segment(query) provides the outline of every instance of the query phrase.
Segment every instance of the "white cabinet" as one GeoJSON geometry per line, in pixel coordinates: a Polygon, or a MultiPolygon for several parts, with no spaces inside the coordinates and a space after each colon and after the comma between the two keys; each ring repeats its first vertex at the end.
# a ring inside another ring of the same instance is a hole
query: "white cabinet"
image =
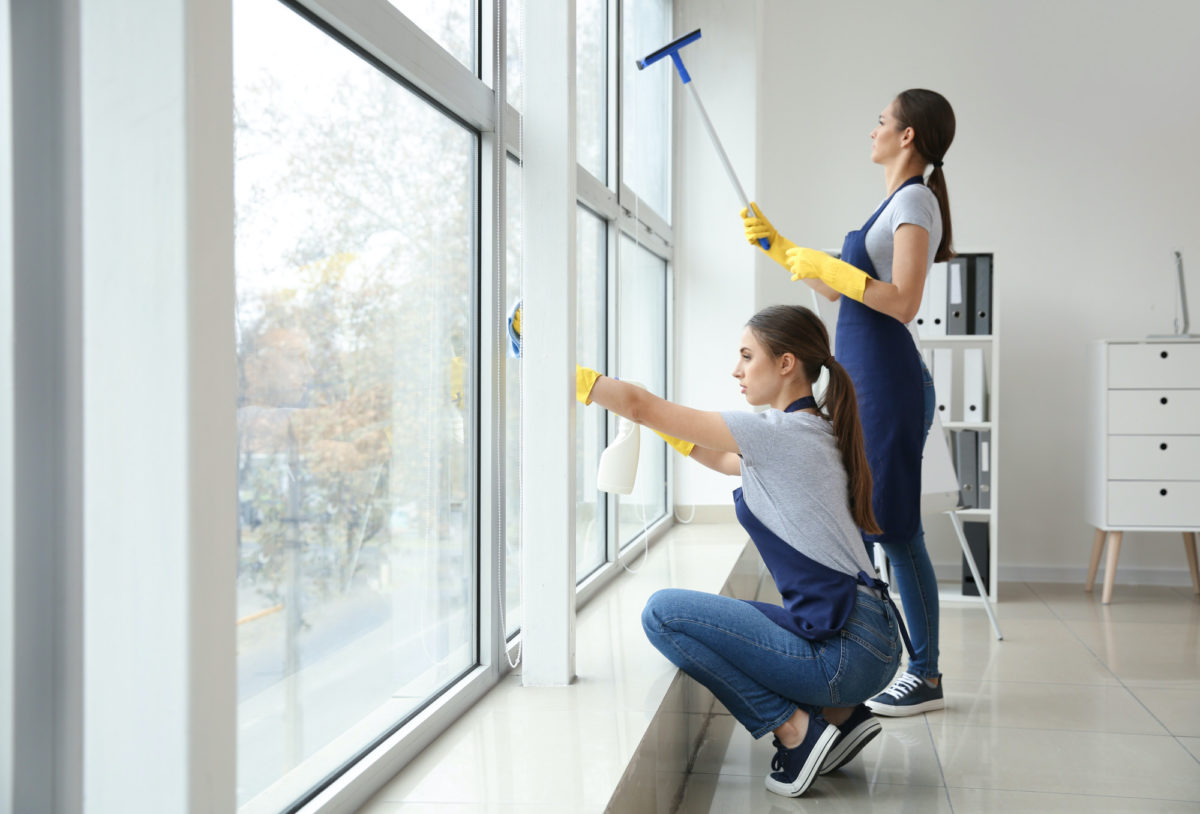
{"type": "Polygon", "coordinates": [[[1163,339],[1159,340],[1101,340],[1092,344],[1089,355],[1091,380],[1086,508],[1088,522],[1096,529],[1086,588],[1092,590],[1102,550],[1109,545],[1103,600],[1109,603],[1123,531],[1169,531],[1182,533],[1194,586],[1200,592],[1194,530],[1200,527],[1200,341],[1193,339],[1163,339]]]}

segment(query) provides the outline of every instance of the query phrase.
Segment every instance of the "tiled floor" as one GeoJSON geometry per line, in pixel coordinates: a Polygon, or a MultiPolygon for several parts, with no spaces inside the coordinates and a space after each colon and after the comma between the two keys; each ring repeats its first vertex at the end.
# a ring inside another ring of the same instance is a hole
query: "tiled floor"
{"type": "Polygon", "coordinates": [[[772,755],[769,737],[756,742],[727,714],[717,717],[698,753],[679,812],[1021,812],[1200,812],[1200,603],[1188,588],[1117,586],[1109,607],[1076,584],[1003,584],[997,611],[1005,639],[996,642],[981,606],[956,603],[942,604],[941,663],[947,694],[947,709],[909,719],[883,719],[884,731],[846,768],[817,780],[804,796],[790,801],[767,792],[762,782],[772,755]]]}

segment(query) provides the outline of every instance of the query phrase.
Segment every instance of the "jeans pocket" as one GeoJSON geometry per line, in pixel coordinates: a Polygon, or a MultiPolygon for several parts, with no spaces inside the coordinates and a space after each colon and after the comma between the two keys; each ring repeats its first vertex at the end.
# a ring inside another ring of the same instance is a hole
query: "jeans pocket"
{"type": "Polygon", "coordinates": [[[848,620],[841,634],[881,661],[888,662],[894,658],[899,649],[899,633],[895,623],[884,605],[864,601],[860,601],[848,620]]]}

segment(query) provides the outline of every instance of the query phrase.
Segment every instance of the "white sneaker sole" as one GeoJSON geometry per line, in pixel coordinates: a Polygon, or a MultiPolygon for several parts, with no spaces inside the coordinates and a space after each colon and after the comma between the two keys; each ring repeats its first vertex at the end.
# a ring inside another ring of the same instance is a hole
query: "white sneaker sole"
{"type": "Polygon", "coordinates": [[[849,733],[830,750],[819,772],[822,776],[836,770],[854,758],[862,748],[882,730],[882,726],[878,720],[871,718],[861,723],[849,733]]]}
{"type": "Polygon", "coordinates": [[[804,793],[809,787],[817,775],[818,771],[840,730],[831,723],[821,735],[794,781],[790,784],[777,781],[768,774],[765,780],[765,786],[767,790],[779,795],[789,797],[797,797],[804,793]]]}
{"type": "Polygon", "coordinates": [[[906,717],[943,709],[946,701],[942,699],[935,699],[918,704],[910,705],[888,705],[871,700],[866,702],[869,709],[877,715],[888,717],[906,717]]]}

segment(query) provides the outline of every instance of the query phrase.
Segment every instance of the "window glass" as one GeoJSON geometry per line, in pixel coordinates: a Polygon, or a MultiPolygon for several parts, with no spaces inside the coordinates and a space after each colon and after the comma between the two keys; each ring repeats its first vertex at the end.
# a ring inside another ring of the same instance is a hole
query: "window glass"
{"type": "MultiPolygon", "coordinates": [[[[666,398],[667,323],[666,319],[667,293],[666,262],[622,234],[620,242],[618,331],[619,374],[621,378],[639,382],[656,395],[666,398]]],[[[625,545],[666,513],[667,445],[653,432],[643,427],[640,440],[641,448],[634,492],[628,496],[620,496],[618,507],[619,545],[625,545]]]]}
{"type": "Polygon", "coordinates": [[[234,6],[236,162],[236,320],[238,376],[238,803],[259,797],[280,810],[337,771],[477,663],[476,437],[471,418],[476,374],[473,285],[476,275],[477,137],[350,52],[276,0],[240,0],[234,6]]]}
{"type": "MultiPolygon", "coordinates": [[[[596,485],[597,464],[606,439],[606,411],[576,403],[576,430],[577,436],[576,471],[576,575],[579,582],[606,562],[606,502],[604,493],[599,492],[596,485]]],[[[577,340],[576,357],[580,365],[606,371],[607,255],[606,222],[583,207],[577,207],[577,340]]]]}
{"type": "Polygon", "coordinates": [[[388,0],[401,12],[446,50],[477,75],[478,4],[473,0],[388,0]]]}
{"type": "Polygon", "coordinates": [[[646,203],[666,219],[670,218],[671,87],[678,80],[671,59],[661,60],[643,70],[637,70],[636,61],[668,44],[672,39],[670,0],[623,0],[623,39],[624,49],[622,115],[622,131],[623,181],[646,203]]]}
{"type": "Polygon", "coordinates": [[[525,0],[508,0],[506,11],[507,41],[507,100],[519,112],[523,111],[524,47],[524,16],[525,0]]]}
{"type": "MultiPolygon", "coordinates": [[[[506,569],[505,573],[506,589],[505,621],[507,637],[515,634],[521,626],[520,537],[521,483],[521,363],[511,350],[506,350],[505,357],[506,444],[505,448],[506,498],[506,569]]],[[[507,163],[508,172],[506,190],[507,196],[506,229],[507,251],[505,313],[509,316],[522,295],[522,249],[521,166],[510,158],[507,163]]]]}
{"type": "Polygon", "coordinates": [[[608,12],[606,0],[576,0],[577,134],[577,161],[586,170],[603,182],[607,183],[608,117],[607,79],[608,63],[608,12]]]}

